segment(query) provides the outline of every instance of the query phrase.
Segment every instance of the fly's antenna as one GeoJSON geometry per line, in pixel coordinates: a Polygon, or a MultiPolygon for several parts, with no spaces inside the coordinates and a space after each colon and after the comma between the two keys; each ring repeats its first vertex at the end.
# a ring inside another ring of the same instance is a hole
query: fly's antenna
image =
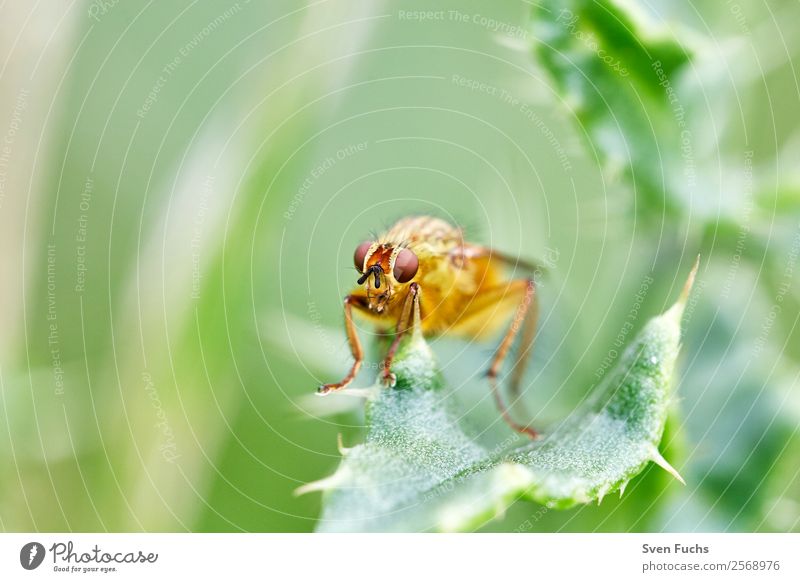
{"type": "Polygon", "coordinates": [[[371,274],[373,269],[370,266],[357,281],[359,285],[363,284],[371,274]]]}
{"type": "Polygon", "coordinates": [[[372,274],[374,277],[374,284],[375,288],[380,288],[380,275],[383,274],[383,270],[379,264],[374,264],[365,271],[364,273],[357,281],[358,285],[363,284],[372,274]]]}

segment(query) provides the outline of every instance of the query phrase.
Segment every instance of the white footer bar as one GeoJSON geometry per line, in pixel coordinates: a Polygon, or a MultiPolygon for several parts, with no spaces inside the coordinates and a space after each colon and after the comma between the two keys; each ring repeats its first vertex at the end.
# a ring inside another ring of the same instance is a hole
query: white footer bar
{"type": "Polygon", "coordinates": [[[578,575],[590,580],[800,580],[800,534],[416,534],[356,534],[336,535],[314,534],[4,534],[0,535],[0,580],[143,580],[180,579],[188,574],[207,580],[222,576],[224,580],[317,580],[329,582],[371,579],[382,582],[464,578],[472,580],[499,581],[577,579],[578,575]]]}

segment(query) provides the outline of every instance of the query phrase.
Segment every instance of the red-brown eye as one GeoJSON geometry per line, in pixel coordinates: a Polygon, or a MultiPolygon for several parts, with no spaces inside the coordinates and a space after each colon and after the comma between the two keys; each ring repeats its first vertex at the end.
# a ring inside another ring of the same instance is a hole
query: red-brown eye
{"type": "Polygon", "coordinates": [[[411,251],[407,249],[403,249],[398,254],[396,258],[393,270],[393,277],[400,283],[405,283],[411,280],[416,275],[419,265],[418,257],[411,251]]]}
{"type": "Polygon", "coordinates": [[[356,249],[354,255],[354,263],[356,267],[359,272],[363,272],[364,261],[366,257],[367,253],[372,245],[372,242],[362,242],[356,249]]]}

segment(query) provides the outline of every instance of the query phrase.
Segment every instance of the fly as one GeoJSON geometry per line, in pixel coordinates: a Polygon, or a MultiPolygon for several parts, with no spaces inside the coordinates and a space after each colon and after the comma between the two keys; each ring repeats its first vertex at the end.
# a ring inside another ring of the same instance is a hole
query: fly
{"type": "Polygon", "coordinates": [[[344,299],[345,324],[348,341],[354,361],[348,374],[339,382],[319,386],[318,393],[324,394],[344,388],[353,381],[360,369],[364,355],[353,320],[353,312],[357,311],[384,331],[394,330],[394,338],[383,361],[382,378],[387,385],[394,385],[395,377],[391,370],[393,360],[401,340],[414,323],[414,314],[419,314],[419,324],[424,337],[450,335],[469,340],[486,341],[509,317],[512,321],[495,353],[487,373],[493,395],[503,418],[515,430],[535,438],[538,434],[534,429],[513,419],[497,389],[497,377],[515,339],[521,330],[521,342],[510,380],[510,395],[514,402],[518,400],[521,382],[535,338],[537,311],[533,273],[536,267],[483,246],[465,242],[460,229],[441,219],[427,216],[403,218],[375,240],[362,242],[355,250],[354,263],[361,275],[357,281],[358,286],[344,299]],[[531,277],[510,280],[504,273],[509,266],[521,266],[531,272],[531,277]]]}

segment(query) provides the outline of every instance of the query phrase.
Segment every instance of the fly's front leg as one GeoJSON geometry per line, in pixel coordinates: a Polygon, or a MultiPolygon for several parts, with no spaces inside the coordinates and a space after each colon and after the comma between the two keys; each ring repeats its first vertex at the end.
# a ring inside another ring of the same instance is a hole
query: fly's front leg
{"type": "Polygon", "coordinates": [[[397,323],[394,339],[388,351],[383,363],[382,377],[385,384],[390,387],[394,386],[396,382],[396,378],[390,369],[401,340],[405,334],[420,322],[420,310],[419,303],[421,291],[418,284],[414,282],[409,285],[409,290],[404,302],[403,309],[397,323]]]}
{"type": "Polygon", "coordinates": [[[318,388],[318,394],[323,395],[333,391],[343,389],[351,383],[357,374],[361,366],[363,359],[363,349],[357,334],[352,315],[352,311],[353,307],[365,310],[369,309],[363,297],[352,295],[348,295],[344,301],[345,324],[347,336],[354,362],[349,372],[341,382],[322,385],[318,388]]]}

